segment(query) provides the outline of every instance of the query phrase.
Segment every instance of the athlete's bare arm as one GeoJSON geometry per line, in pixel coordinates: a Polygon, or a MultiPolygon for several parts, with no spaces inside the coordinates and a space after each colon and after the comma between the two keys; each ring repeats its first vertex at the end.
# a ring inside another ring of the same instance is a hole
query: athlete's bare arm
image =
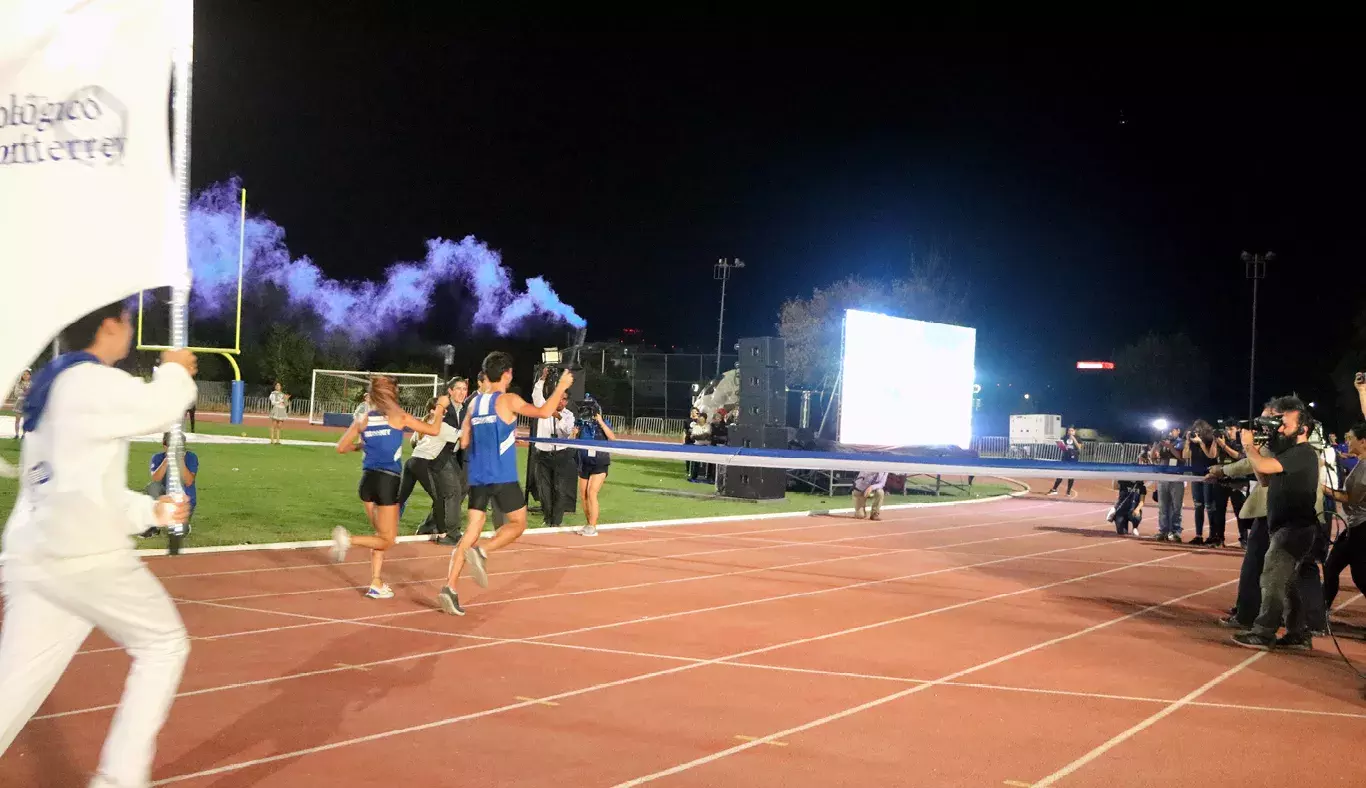
{"type": "Polygon", "coordinates": [[[553,416],[565,392],[569,389],[573,382],[572,374],[566,371],[561,374],[560,380],[553,394],[547,398],[541,406],[535,406],[527,402],[517,394],[505,393],[496,400],[495,407],[501,419],[506,423],[512,423],[517,415],[535,419],[541,419],[553,416]]]}
{"type": "Polygon", "coordinates": [[[343,435],[337,444],[336,451],[343,454],[356,450],[359,446],[359,439],[360,433],[364,430],[368,423],[368,415],[362,415],[354,420],[352,424],[343,435]]]}

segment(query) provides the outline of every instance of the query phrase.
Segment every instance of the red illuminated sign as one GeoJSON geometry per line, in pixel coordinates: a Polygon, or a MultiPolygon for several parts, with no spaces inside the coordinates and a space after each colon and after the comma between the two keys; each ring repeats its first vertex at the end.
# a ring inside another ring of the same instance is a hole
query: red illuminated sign
{"type": "Polygon", "coordinates": [[[1116,367],[1113,362],[1103,361],[1077,361],[1076,368],[1080,370],[1112,370],[1116,367]]]}

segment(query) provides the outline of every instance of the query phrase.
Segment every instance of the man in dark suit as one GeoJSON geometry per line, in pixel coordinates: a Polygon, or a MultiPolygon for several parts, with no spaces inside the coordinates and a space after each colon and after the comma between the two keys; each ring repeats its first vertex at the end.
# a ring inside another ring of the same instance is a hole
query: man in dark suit
{"type": "MultiPolygon", "coordinates": [[[[463,520],[461,503],[466,491],[465,455],[457,443],[447,443],[430,465],[436,494],[431,513],[418,530],[418,534],[432,535],[434,540],[441,544],[458,544],[463,520]]],[[[450,403],[442,419],[458,431],[462,427],[468,392],[468,383],[464,378],[452,377],[446,385],[450,403]]]]}

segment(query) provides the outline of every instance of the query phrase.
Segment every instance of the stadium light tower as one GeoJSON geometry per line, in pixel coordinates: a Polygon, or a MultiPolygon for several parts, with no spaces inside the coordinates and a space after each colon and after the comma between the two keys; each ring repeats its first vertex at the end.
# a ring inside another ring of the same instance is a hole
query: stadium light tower
{"type": "Polygon", "coordinates": [[[1255,418],[1255,362],[1258,286],[1259,281],[1265,278],[1267,263],[1275,260],[1276,256],[1274,252],[1269,251],[1263,254],[1252,254],[1244,250],[1240,255],[1245,265],[1245,277],[1253,281],[1252,304],[1251,342],[1249,369],[1249,404],[1248,419],[1255,418]]]}
{"type": "Polygon", "coordinates": [[[714,279],[721,282],[720,312],[718,320],[718,336],[716,354],[716,378],[720,377],[725,298],[727,283],[732,270],[744,268],[746,264],[737,257],[733,262],[723,258],[718,260],[714,267],[714,279]]]}

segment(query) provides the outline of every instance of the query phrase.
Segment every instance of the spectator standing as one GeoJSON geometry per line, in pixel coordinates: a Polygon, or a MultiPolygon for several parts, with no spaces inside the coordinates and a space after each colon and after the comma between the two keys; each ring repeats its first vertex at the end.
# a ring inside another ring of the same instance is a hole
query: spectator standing
{"type": "MultiPolygon", "coordinates": [[[[1063,462],[1074,463],[1079,461],[1081,442],[1077,437],[1075,426],[1069,426],[1065,436],[1061,442],[1063,462]]],[[[1075,478],[1067,478],[1067,497],[1076,497],[1074,489],[1075,478]]],[[[1057,477],[1048,495],[1056,496],[1063,479],[1057,477]]]]}

